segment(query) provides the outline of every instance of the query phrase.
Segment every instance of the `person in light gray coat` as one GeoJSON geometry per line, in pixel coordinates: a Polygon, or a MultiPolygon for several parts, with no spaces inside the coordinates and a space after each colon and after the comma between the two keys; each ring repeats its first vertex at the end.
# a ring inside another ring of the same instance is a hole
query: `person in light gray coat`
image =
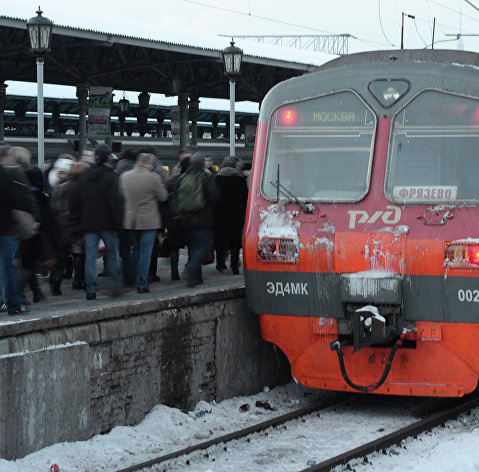
{"type": "Polygon", "coordinates": [[[159,228],[162,227],[161,215],[159,211],[159,202],[167,201],[168,192],[159,174],[155,172],[156,158],[153,154],[140,153],[132,170],[120,174],[120,190],[124,198],[124,207],[123,228],[128,231],[133,248],[132,255],[132,266],[136,268],[136,276],[138,293],[148,293],[148,272],[153,245],[159,228]]]}

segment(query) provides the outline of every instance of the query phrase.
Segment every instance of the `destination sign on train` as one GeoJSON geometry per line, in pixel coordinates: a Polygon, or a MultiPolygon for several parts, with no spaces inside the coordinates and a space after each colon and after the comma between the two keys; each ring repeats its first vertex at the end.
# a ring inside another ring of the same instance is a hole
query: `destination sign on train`
{"type": "Polygon", "coordinates": [[[393,189],[393,198],[398,200],[407,201],[447,201],[456,199],[457,190],[457,186],[395,186],[393,189]]]}
{"type": "Polygon", "coordinates": [[[375,119],[373,115],[365,105],[359,99],[356,95],[350,92],[344,92],[335,94],[328,95],[315,99],[298,102],[283,106],[277,109],[273,116],[273,127],[327,127],[370,126],[374,123],[375,119]]]}
{"type": "Polygon", "coordinates": [[[334,126],[349,125],[353,124],[355,125],[362,124],[365,115],[364,111],[360,112],[349,110],[338,111],[336,110],[319,110],[315,111],[309,110],[304,111],[293,108],[279,109],[278,111],[275,125],[280,127],[309,126],[334,125],[334,126]]]}

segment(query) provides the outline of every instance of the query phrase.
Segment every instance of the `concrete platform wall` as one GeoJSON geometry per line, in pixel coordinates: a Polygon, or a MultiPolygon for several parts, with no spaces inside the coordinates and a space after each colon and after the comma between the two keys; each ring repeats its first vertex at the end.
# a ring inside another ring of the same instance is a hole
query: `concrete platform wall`
{"type": "Polygon", "coordinates": [[[183,409],[192,409],[199,400],[221,400],[234,396],[255,393],[264,387],[282,383],[289,379],[289,365],[281,353],[275,353],[272,346],[261,339],[258,320],[247,308],[243,288],[164,300],[124,301],[92,309],[0,326],[0,456],[9,459],[17,458],[56,442],[83,440],[119,425],[131,425],[140,422],[153,406],[160,403],[183,409]]]}

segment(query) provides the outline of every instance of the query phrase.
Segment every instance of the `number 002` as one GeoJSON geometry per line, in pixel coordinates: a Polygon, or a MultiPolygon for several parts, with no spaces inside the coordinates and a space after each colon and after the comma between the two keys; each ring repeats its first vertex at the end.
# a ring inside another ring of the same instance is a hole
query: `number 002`
{"type": "Polygon", "coordinates": [[[464,290],[465,289],[459,289],[458,292],[458,300],[461,302],[472,302],[479,303],[479,291],[478,289],[472,290],[468,289],[464,290]]]}

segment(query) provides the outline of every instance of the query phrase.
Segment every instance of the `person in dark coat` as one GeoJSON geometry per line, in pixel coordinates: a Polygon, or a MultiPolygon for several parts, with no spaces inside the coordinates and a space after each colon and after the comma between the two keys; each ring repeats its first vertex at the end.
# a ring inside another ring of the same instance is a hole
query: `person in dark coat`
{"type": "Polygon", "coordinates": [[[36,199],[40,212],[40,225],[39,232],[31,238],[22,242],[22,267],[23,277],[22,292],[28,284],[33,293],[33,302],[38,302],[46,299],[45,294],[41,291],[36,274],[39,268],[46,270],[52,269],[58,260],[61,244],[61,235],[59,231],[58,222],[51,210],[49,197],[43,190],[43,183],[44,177],[42,171],[37,167],[31,167],[25,171],[31,183],[31,189],[36,199]]]}
{"type": "Polygon", "coordinates": [[[138,152],[132,149],[126,149],[122,154],[114,169],[114,172],[119,175],[123,173],[132,169],[135,165],[138,152]]]}
{"type": "Polygon", "coordinates": [[[225,254],[228,249],[231,255],[231,267],[233,274],[239,274],[239,254],[242,244],[242,233],[244,224],[248,192],[246,181],[242,173],[237,167],[237,159],[233,156],[227,156],[222,163],[222,167],[215,177],[216,182],[220,190],[221,196],[215,206],[215,231],[216,269],[221,272],[227,269],[225,262],[225,254]]]}
{"type": "Polygon", "coordinates": [[[178,187],[181,176],[187,169],[190,163],[190,157],[187,156],[179,162],[179,173],[171,178],[168,187],[170,194],[169,198],[167,202],[168,212],[166,219],[167,241],[170,262],[171,280],[180,280],[178,267],[179,261],[179,250],[187,245],[187,237],[180,213],[178,198],[178,187]]]}
{"type": "Polygon", "coordinates": [[[10,156],[10,146],[0,141],[0,287],[4,287],[5,291],[8,314],[13,315],[22,313],[21,297],[18,271],[14,266],[13,261],[19,246],[19,241],[12,216],[12,210],[15,209],[34,213],[33,206],[27,195],[12,179],[7,173],[1,163],[4,157],[10,156]]]}
{"type": "MultiPolygon", "coordinates": [[[[79,219],[79,212],[72,210],[72,203],[79,184],[80,176],[92,166],[84,162],[80,162],[71,164],[68,178],[55,186],[51,198],[51,206],[56,218],[61,235],[61,244],[63,247],[63,256],[71,256],[73,273],[72,290],[83,290],[85,286],[84,278],[85,260],[83,234],[80,228],[81,223],[79,219]]],[[[63,264],[58,265],[52,272],[52,293],[55,288],[57,294],[61,294],[60,285],[64,277],[65,259],[63,264]],[[55,269],[60,271],[55,276],[55,269]]]]}
{"type": "Polygon", "coordinates": [[[90,301],[96,298],[97,287],[96,278],[96,259],[100,238],[105,243],[107,256],[106,267],[108,275],[108,281],[113,296],[119,295],[121,284],[118,234],[122,228],[123,201],[119,189],[118,175],[113,173],[111,149],[105,144],[99,144],[95,150],[95,166],[85,172],[81,177],[72,207],[73,211],[79,211],[80,223],[81,228],[85,234],[85,273],[86,297],[90,301]]]}
{"type": "MultiPolygon", "coordinates": [[[[123,285],[126,286],[133,286],[136,281],[136,267],[134,267],[134,263],[131,257],[132,251],[132,242],[130,241],[129,232],[123,228],[119,235],[119,252],[122,263],[123,285]]],[[[137,157],[139,153],[137,149],[126,149],[122,154],[114,169],[114,173],[120,175],[132,169],[135,165],[137,157]]],[[[104,257],[104,262],[107,260],[104,257]]]]}
{"type": "Polygon", "coordinates": [[[71,240],[71,249],[73,268],[72,290],[85,290],[85,258],[84,235],[81,229],[81,223],[79,211],[74,211],[72,206],[78,187],[79,189],[81,175],[91,168],[91,164],[81,161],[72,166],[70,179],[67,188],[65,189],[64,196],[67,202],[69,211],[68,216],[68,224],[71,240]]]}
{"type": "Polygon", "coordinates": [[[67,201],[64,196],[64,191],[68,186],[70,179],[70,174],[74,161],[70,159],[60,157],[55,163],[53,171],[50,174],[50,183],[52,190],[50,201],[50,206],[55,218],[59,225],[59,232],[61,236],[60,250],[58,254],[58,260],[51,272],[50,279],[51,293],[55,296],[62,295],[61,286],[62,281],[66,274],[68,266],[70,266],[70,272],[73,272],[71,261],[71,250],[70,252],[71,237],[69,225],[69,216],[70,210],[67,201]]]}
{"type": "Polygon", "coordinates": [[[214,219],[213,206],[220,196],[218,187],[213,176],[205,172],[205,157],[201,152],[197,152],[190,158],[190,164],[185,173],[180,177],[179,188],[179,202],[181,208],[181,190],[182,180],[189,174],[198,174],[201,178],[201,185],[203,190],[204,204],[202,208],[198,210],[182,213],[182,217],[187,236],[189,250],[188,259],[182,278],[186,280],[186,286],[191,287],[203,283],[202,270],[202,258],[208,247],[211,233],[214,229],[214,219]]]}

